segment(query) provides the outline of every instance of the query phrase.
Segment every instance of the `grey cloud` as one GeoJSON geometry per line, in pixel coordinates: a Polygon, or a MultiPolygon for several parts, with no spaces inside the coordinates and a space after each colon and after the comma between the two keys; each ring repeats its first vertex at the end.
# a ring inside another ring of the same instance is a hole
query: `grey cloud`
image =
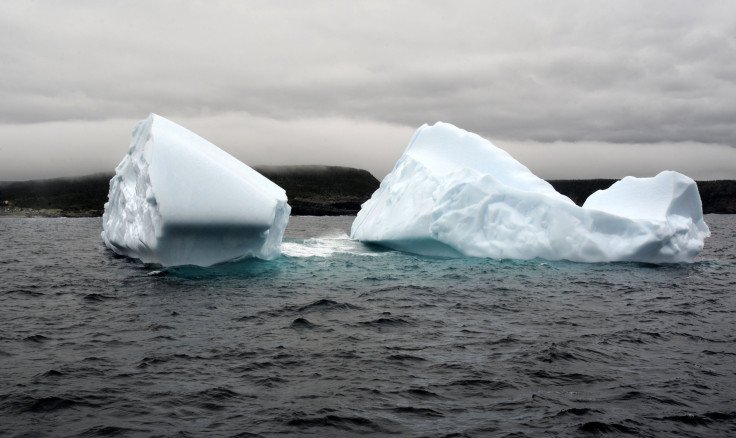
{"type": "Polygon", "coordinates": [[[300,2],[157,1],[153,2],[39,1],[11,1],[0,3],[0,60],[0,124],[10,125],[72,120],[139,119],[150,112],[187,117],[240,113],[282,121],[335,117],[414,127],[441,119],[491,138],[545,142],[594,141],[620,143],[691,142],[736,145],[736,4],[725,0],[694,4],[689,1],[623,1],[609,2],[569,1],[487,1],[347,2],[300,2]]]}

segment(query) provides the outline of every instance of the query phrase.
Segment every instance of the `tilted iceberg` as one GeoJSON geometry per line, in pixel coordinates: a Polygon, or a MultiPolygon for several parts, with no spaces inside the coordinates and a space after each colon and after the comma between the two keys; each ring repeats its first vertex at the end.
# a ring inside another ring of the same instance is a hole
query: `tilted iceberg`
{"type": "Polygon", "coordinates": [[[382,182],[380,187],[362,207],[352,226],[351,238],[424,255],[489,257],[494,258],[566,260],[585,262],[629,261],[653,263],[691,262],[702,249],[704,240],[710,233],[703,219],[701,202],[695,181],[674,171],[665,171],[653,178],[625,178],[608,189],[592,194],[582,207],[576,205],[505,152],[477,135],[442,122],[430,126],[424,125],[417,131],[393,170],[382,182]]]}
{"type": "Polygon", "coordinates": [[[110,180],[110,189],[103,217],[102,237],[107,247],[119,254],[166,266],[190,264],[204,266],[246,257],[272,259],[279,256],[281,243],[291,210],[284,190],[245,164],[194,133],[158,115],[153,114],[135,126],[129,151],[116,169],[116,175],[110,180]]]}

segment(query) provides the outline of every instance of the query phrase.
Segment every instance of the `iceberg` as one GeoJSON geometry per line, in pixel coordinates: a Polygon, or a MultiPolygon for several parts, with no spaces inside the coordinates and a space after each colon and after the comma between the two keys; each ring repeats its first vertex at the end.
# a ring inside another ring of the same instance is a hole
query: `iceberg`
{"type": "Polygon", "coordinates": [[[117,167],[115,176],[111,179],[108,200],[104,207],[102,239],[107,247],[119,254],[166,266],[187,265],[208,266],[223,262],[250,257],[270,260],[279,256],[281,243],[291,210],[284,190],[245,164],[196,134],[158,115],[152,115],[135,125],[128,153],[117,167]]]}
{"type": "Polygon", "coordinates": [[[419,128],[393,169],[369,200],[364,203],[351,227],[351,238],[421,255],[486,257],[491,258],[566,260],[581,262],[631,261],[657,264],[691,262],[702,249],[709,230],[703,219],[701,200],[695,182],[685,175],[672,171],[665,171],[652,178],[627,177],[607,189],[592,194],[582,207],[576,205],[504,151],[481,137],[446,123],[439,122],[432,126],[425,125],[419,128]]]}

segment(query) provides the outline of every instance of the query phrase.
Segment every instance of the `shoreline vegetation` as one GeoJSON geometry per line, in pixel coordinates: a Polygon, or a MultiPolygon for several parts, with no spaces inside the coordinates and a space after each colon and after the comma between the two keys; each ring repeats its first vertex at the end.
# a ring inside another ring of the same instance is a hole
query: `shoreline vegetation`
{"type": "MultiPolygon", "coordinates": [[[[366,170],[336,166],[303,165],[299,166],[267,166],[253,167],[259,172],[286,190],[293,215],[332,216],[357,214],[362,203],[366,201],[378,187],[380,182],[366,170]]],[[[97,217],[102,215],[113,173],[100,173],[88,176],[25,181],[0,182],[0,217],[97,217]]],[[[716,180],[712,181],[697,181],[704,213],[736,214],[736,180],[716,180]]],[[[608,188],[616,179],[582,179],[578,180],[551,180],[547,181],[558,191],[580,205],[595,191],[608,188]]]]}

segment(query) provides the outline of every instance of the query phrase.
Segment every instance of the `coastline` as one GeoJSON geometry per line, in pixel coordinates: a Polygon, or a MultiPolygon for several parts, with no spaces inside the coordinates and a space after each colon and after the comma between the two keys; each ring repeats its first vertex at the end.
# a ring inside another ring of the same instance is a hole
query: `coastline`
{"type": "MultiPolygon", "coordinates": [[[[332,216],[355,215],[378,187],[380,182],[366,170],[334,166],[316,166],[280,166],[256,167],[259,172],[286,190],[293,216],[332,216]]],[[[109,182],[113,175],[102,173],[83,177],[42,180],[0,182],[0,218],[57,217],[102,217],[109,190],[109,182]]],[[[716,180],[712,181],[696,181],[701,199],[703,213],[736,214],[736,180],[716,180]]],[[[547,180],[556,191],[568,197],[579,206],[594,192],[607,188],[617,180],[611,179],[587,179],[583,180],[547,180]]]]}
{"type": "Polygon", "coordinates": [[[0,210],[0,218],[74,218],[97,217],[101,217],[103,212],[98,210],[81,211],[75,212],[57,208],[42,209],[24,208],[5,208],[0,210]]]}

